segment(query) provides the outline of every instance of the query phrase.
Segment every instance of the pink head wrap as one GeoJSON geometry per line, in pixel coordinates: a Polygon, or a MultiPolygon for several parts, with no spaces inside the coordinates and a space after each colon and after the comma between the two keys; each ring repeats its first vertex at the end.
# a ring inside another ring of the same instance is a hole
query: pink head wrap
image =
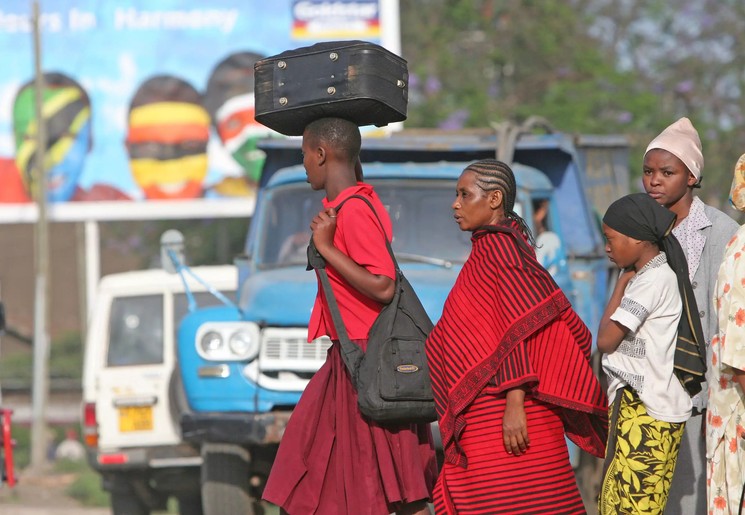
{"type": "Polygon", "coordinates": [[[704,164],[701,142],[698,133],[688,118],[682,117],[662,131],[647,147],[645,154],[653,149],[662,149],[667,151],[679,158],[696,178],[700,180],[704,164]]]}
{"type": "Polygon", "coordinates": [[[730,201],[733,206],[736,209],[740,211],[745,211],[745,154],[743,154],[736,163],[735,167],[733,180],[730,193],[730,201]]]}

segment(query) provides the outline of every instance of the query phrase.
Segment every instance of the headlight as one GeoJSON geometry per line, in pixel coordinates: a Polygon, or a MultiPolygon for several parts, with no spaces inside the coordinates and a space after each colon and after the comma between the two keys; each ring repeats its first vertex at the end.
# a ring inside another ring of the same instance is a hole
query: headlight
{"type": "Polygon", "coordinates": [[[209,331],[204,334],[200,339],[199,343],[201,348],[204,353],[208,355],[218,353],[223,346],[224,342],[222,335],[216,331],[209,331]]]}
{"type": "Polygon", "coordinates": [[[258,355],[260,344],[260,333],[252,331],[240,330],[232,334],[228,344],[230,351],[238,357],[242,357],[242,359],[252,360],[258,355]]]}
{"type": "Polygon", "coordinates": [[[196,351],[203,359],[213,361],[249,361],[254,359],[258,356],[261,344],[261,333],[258,324],[250,322],[210,322],[201,326],[197,332],[196,339],[196,351]]]}

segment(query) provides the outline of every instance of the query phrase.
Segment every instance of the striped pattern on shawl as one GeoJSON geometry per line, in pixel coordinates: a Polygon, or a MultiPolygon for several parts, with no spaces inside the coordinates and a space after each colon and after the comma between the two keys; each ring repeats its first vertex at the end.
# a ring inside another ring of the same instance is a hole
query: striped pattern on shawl
{"type": "Polygon", "coordinates": [[[536,261],[534,252],[512,220],[503,225],[483,227],[473,233],[471,253],[446,301],[442,316],[427,340],[427,353],[445,455],[447,462],[467,467],[467,458],[457,444],[465,426],[464,412],[487,384],[503,391],[524,384],[530,385],[535,399],[564,408],[561,415],[568,437],[581,448],[599,457],[604,455],[607,432],[607,399],[590,367],[591,334],[573,310],[568,300],[545,269],[536,261]],[[572,336],[567,338],[567,331],[556,331],[552,324],[565,324],[572,336]]]}

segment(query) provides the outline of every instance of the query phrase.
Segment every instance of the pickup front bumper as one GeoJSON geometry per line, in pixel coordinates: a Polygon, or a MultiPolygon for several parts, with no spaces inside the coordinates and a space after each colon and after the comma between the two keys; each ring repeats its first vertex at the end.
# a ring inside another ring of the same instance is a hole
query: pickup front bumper
{"type": "Polygon", "coordinates": [[[182,438],[187,442],[197,443],[208,442],[232,443],[243,446],[254,445],[275,444],[279,443],[284,433],[285,428],[292,412],[288,410],[264,413],[187,413],[182,415],[181,421],[182,438]]]}

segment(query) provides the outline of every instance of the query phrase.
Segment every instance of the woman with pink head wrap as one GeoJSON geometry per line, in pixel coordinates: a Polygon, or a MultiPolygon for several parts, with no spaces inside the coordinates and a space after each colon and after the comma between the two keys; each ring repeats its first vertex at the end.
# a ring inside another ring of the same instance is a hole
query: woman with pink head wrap
{"type": "Polygon", "coordinates": [[[664,150],[676,157],[684,164],[690,173],[696,180],[693,187],[698,187],[701,181],[704,161],[701,142],[698,133],[688,118],[683,117],[678,120],[669,126],[652,141],[647,147],[644,158],[651,150],[664,150]]]}
{"type": "MultiPolygon", "coordinates": [[[[696,315],[700,317],[706,344],[708,349],[718,326],[712,303],[717,272],[727,243],[738,228],[738,224],[728,216],[712,206],[706,205],[693,191],[700,187],[703,177],[704,160],[701,142],[697,131],[689,119],[684,116],[667,127],[649,143],[644,156],[643,171],[643,188],[655,200],[675,213],[678,217],[673,233],[680,243],[686,256],[690,279],[699,311],[696,315]]],[[[693,398],[694,414],[687,423],[665,513],[674,515],[679,514],[706,513],[706,448],[702,428],[703,418],[701,414],[706,408],[708,394],[705,390],[693,398]]],[[[707,371],[707,381],[711,385],[711,377],[707,371]]]]}
{"type": "MultiPolygon", "coordinates": [[[[708,513],[738,513],[742,500],[745,477],[745,333],[745,287],[743,280],[745,276],[745,226],[742,226],[728,244],[718,274],[714,301],[719,327],[712,340],[708,367],[710,379],[706,438],[707,454],[708,513]]],[[[735,165],[735,174],[730,194],[730,201],[737,211],[745,212],[745,153],[735,165]]]]}

